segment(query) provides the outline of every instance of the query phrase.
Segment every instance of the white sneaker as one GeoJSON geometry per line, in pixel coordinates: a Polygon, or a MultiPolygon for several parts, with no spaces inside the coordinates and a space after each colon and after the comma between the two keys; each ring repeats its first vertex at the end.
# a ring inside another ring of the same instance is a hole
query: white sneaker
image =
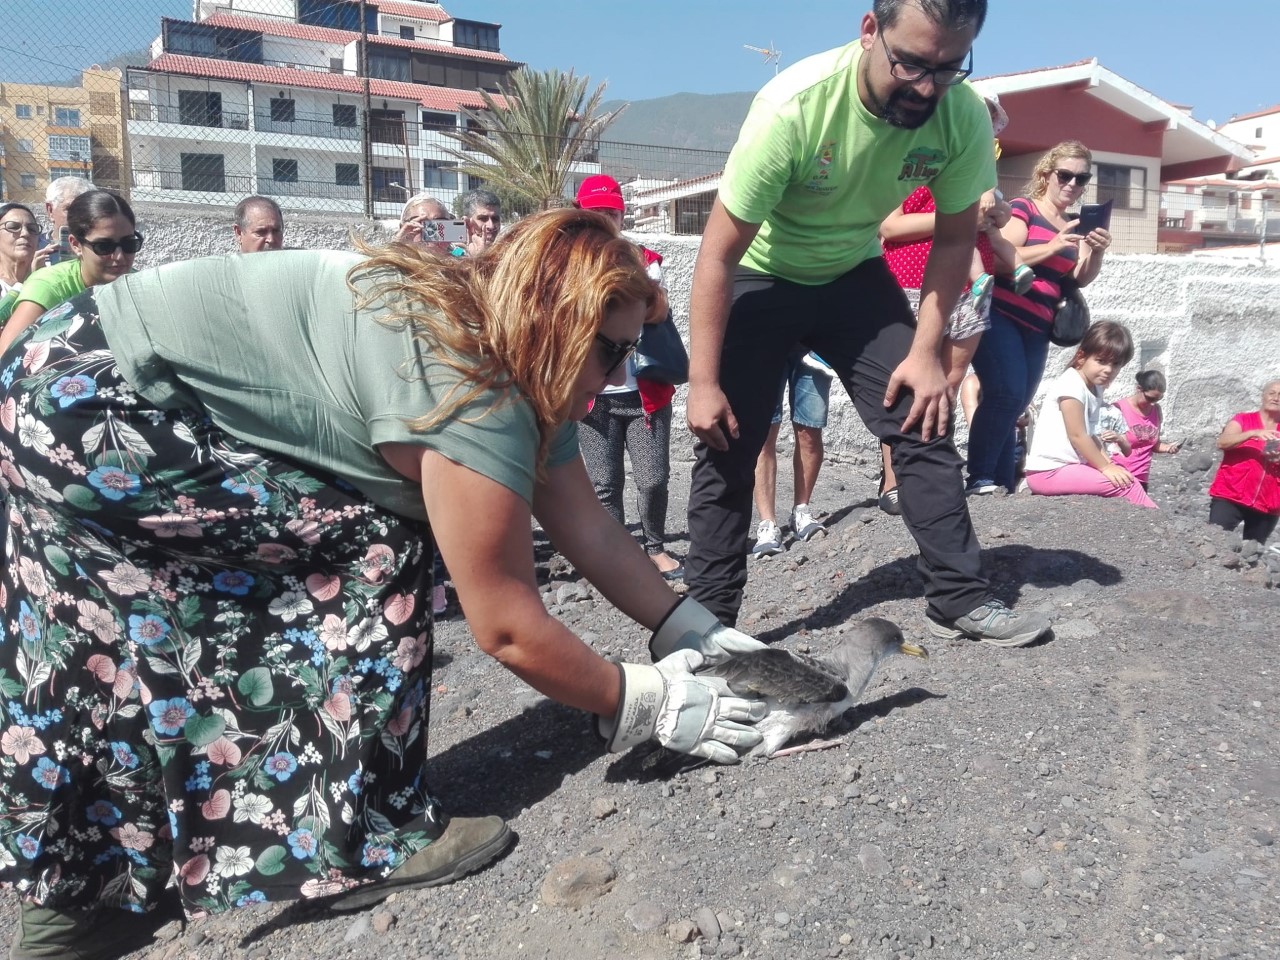
{"type": "Polygon", "coordinates": [[[791,528],[796,538],[806,542],[818,534],[825,532],[825,527],[813,518],[808,504],[797,504],[793,509],[789,522],[791,528]]]}
{"type": "Polygon", "coordinates": [[[757,525],[756,543],[752,549],[752,556],[763,557],[773,556],[783,552],[781,532],[775,521],[763,520],[757,525]]]}

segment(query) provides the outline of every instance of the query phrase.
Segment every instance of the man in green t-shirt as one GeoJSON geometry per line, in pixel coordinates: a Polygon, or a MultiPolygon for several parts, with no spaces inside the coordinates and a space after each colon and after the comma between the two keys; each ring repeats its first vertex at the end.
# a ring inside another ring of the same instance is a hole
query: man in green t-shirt
{"type": "Polygon", "coordinates": [[[973,42],[985,19],[987,0],[875,0],[854,43],[799,62],[776,77],[756,97],[726,166],[696,262],[691,299],[691,358],[688,421],[699,440],[688,511],[691,545],[685,568],[691,594],[728,624],[735,622],[745,583],[754,463],[768,431],[783,361],[797,343],[823,357],[838,373],[869,430],[892,448],[906,524],[918,543],[928,605],[926,624],[934,637],[968,636],[1002,646],[1024,646],[1048,630],[1046,617],[1012,611],[992,597],[963,493],[960,460],[947,434],[951,401],[940,355],[945,323],[965,281],[974,246],[979,198],[995,181],[990,122],[981,97],[960,82],[971,73],[973,42]],[[923,284],[918,324],[881,256],[877,230],[884,217],[921,184],[928,184],[938,204],[933,246],[923,284]]]}

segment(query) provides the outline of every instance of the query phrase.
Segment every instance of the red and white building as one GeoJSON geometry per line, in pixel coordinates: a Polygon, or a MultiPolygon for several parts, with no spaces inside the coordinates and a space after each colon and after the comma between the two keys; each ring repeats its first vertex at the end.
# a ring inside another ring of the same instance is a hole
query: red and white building
{"type": "Polygon", "coordinates": [[[1056,143],[1070,138],[1083,142],[1092,153],[1094,175],[1083,202],[1114,202],[1111,229],[1118,253],[1156,253],[1162,221],[1161,185],[1191,177],[1222,176],[1248,162],[1252,155],[1242,144],[1190,116],[1189,110],[1164,100],[1090,59],[1066,65],[984,78],[974,84],[984,92],[997,92],[1010,122],[999,138],[1003,152],[997,165],[1002,191],[1014,197],[1028,179],[1037,160],[1056,143]]]}
{"type": "Polygon", "coordinates": [[[457,145],[438,131],[464,124],[463,108],[482,109],[481,90],[500,95],[506,75],[523,66],[500,53],[498,24],[453,18],[435,0],[366,0],[367,78],[360,73],[360,4],[351,0],[196,0],[193,21],[164,18],[147,67],[128,70],[128,122],[133,200],[231,205],[251,193],[271,196],[285,209],[361,213],[365,208],[365,86],[368,82],[368,134],[374,215],[397,216],[407,195],[427,190],[447,203],[476,184],[459,174],[444,148],[457,145]]]}

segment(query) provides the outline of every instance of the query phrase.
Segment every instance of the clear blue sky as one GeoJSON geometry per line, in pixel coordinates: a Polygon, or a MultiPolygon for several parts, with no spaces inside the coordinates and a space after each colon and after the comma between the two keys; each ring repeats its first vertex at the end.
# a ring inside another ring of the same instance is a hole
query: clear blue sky
{"type": "MultiPolygon", "coordinates": [[[[851,39],[870,0],[540,0],[445,0],[443,5],[453,16],[501,23],[503,52],[536,68],[571,67],[597,81],[608,81],[608,98],[636,100],[682,92],[710,93],[755,90],[773,74],[761,57],[742,48],[744,43],[781,50],[783,65],[851,39]]],[[[1280,34],[1280,0],[992,0],[988,23],[975,48],[975,75],[1012,72],[1097,57],[1105,67],[1169,101],[1193,106],[1196,119],[1218,121],[1280,102],[1276,41],[1280,34]]],[[[158,32],[159,16],[191,17],[191,0],[4,0],[0,5],[0,79],[65,81],[68,65],[75,67],[146,45],[158,32]]]]}

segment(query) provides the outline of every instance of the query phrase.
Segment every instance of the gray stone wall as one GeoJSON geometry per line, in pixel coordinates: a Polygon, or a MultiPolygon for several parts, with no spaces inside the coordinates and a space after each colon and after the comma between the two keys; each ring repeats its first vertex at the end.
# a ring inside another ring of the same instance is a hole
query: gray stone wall
{"type": "MultiPolygon", "coordinates": [[[[1086,291],[1094,319],[1114,319],[1130,326],[1139,353],[1111,391],[1117,398],[1131,391],[1134,372],[1155,365],[1165,372],[1170,386],[1164,406],[1167,438],[1216,433],[1233,413],[1257,407],[1262,384],[1280,375],[1280,264],[1261,265],[1256,258],[1204,255],[1187,256],[1119,255],[1109,257],[1099,278],[1086,291]]],[[[138,205],[139,228],[148,238],[137,263],[142,267],[234,250],[230,219],[226,210],[138,205]]],[[[291,247],[350,249],[353,233],[376,238],[379,230],[360,218],[286,213],[286,244],[291,247]]],[[[663,255],[666,280],[674,313],[687,341],[689,295],[699,238],[640,235],[636,237],[663,255]]],[[[862,452],[874,446],[843,390],[835,389],[826,441],[831,454],[862,452]]],[[[673,450],[679,459],[691,445],[683,417],[684,389],[677,392],[673,450]]],[[[1070,361],[1070,351],[1053,349],[1045,380],[1059,373],[1070,361]]],[[[962,441],[968,433],[962,417],[957,424],[957,439],[962,441]]]]}

